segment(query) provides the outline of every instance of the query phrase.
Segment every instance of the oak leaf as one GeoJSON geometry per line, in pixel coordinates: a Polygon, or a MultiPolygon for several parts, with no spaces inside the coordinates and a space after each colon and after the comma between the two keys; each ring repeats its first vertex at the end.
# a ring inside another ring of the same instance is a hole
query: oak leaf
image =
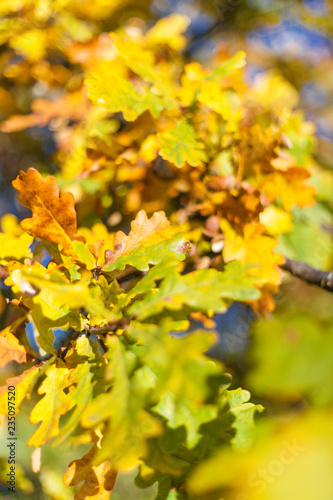
{"type": "Polygon", "coordinates": [[[83,241],[82,237],[76,237],[77,228],[76,213],[74,206],[75,201],[72,192],[66,192],[59,198],[59,188],[56,180],[53,176],[49,176],[43,179],[40,173],[34,168],[30,168],[27,173],[21,171],[20,175],[13,182],[13,186],[19,193],[17,197],[20,203],[28,208],[32,211],[33,217],[29,219],[25,219],[21,222],[21,226],[25,231],[34,236],[63,246],[62,253],[68,256],[73,255],[74,251],[72,242],[78,239],[83,241]]]}
{"type": "Polygon", "coordinates": [[[147,388],[139,383],[135,384],[128,374],[126,363],[126,353],[121,342],[117,336],[111,336],[105,340],[108,348],[108,356],[112,369],[113,383],[111,392],[101,393],[88,405],[83,414],[81,421],[83,427],[90,428],[105,420],[109,420],[109,425],[104,433],[102,446],[96,456],[96,462],[110,459],[112,463],[120,469],[127,470],[139,464],[141,457],[145,454],[147,447],[146,443],[147,439],[160,433],[161,429],[160,423],[144,408],[144,401],[146,397],[147,388]]]}
{"type": "Polygon", "coordinates": [[[30,246],[33,241],[33,238],[22,230],[16,217],[12,214],[6,214],[1,219],[1,228],[2,232],[0,234],[0,262],[2,259],[7,260],[11,259],[19,260],[25,257],[30,258],[32,257],[32,253],[30,249],[30,246]]]}
{"type": "Polygon", "coordinates": [[[237,260],[246,265],[247,264],[254,266],[249,270],[249,274],[262,280],[262,284],[280,285],[283,273],[278,266],[284,263],[284,258],[273,250],[277,246],[277,242],[274,238],[264,235],[265,228],[262,224],[254,223],[247,223],[244,227],[243,234],[236,233],[224,218],[221,222],[221,226],[225,239],[225,244],[223,250],[223,257],[226,262],[237,260]]]}
{"type": "Polygon", "coordinates": [[[175,234],[175,230],[171,228],[170,223],[166,216],[164,211],[156,212],[149,218],[144,210],[141,210],[137,215],[134,221],[131,222],[131,230],[128,236],[120,230],[115,234],[113,243],[114,251],[108,250],[106,252],[106,265],[105,270],[109,270],[107,266],[111,264],[120,258],[130,254],[132,251],[141,246],[147,247],[171,239],[175,234]]]}
{"type": "Polygon", "coordinates": [[[159,314],[165,308],[177,311],[182,309],[185,304],[191,307],[205,312],[214,311],[222,311],[226,308],[223,299],[246,300],[252,300],[257,299],[260,295],[254,285],[256,280],[248,276],[246,269],[238,262],[228,263],[224,272],[220,272],[214,269],[201,269],[184,275],[180,275],[174,270],[170,271],[163,280],[159,288],[148,293],[142,301],[135,302],[131,307],[130,312],[138,316],[140,320],[144,319],[150,316],[159,314]]]}
{"type": "Polygon", "coordinates": [[[121,77],[117,73],[117,69],[114,62],[103,64],[94,71],[86,81],[88,88],[88,94],[91,101],[95,104],[100,106],[112,113],[122,112],[126,121],[134,121],[140,115],[146,111],[150,111],[153,117],[156,119],[164,108],[164,103],[163,99],[151,92],[149,88],[142,88],[139,93],[132,83],[121,77]]]}
{"type": "Polygon", "coordinates": [[[98,465],[91,466],[84,483],[76,494],[73,500],[85,500],[88,498],[91,500],[108,500],[110,497],[110,492],[113,488],[115,483],[117,472],[112,466],[109,460],[107,460],[98,465]]]}
{"type": "Polygon", "coordinates": [[[33,356],[32,352],[29,348],[22,345],[15,336],[10,331],[10,326],[0,333],[0,367],[4,366],[8,363],[12,361],[16,361],[18,363],[22,363],[27,362],[30,356],[30,361],[33,356]]]}
{"type": "Polygon", "coordinates": [[[204,150],[204,145],[196,136],[193,126],[185,120],[181,120],[172,128],[158,134],[158,139],[160,146],[160,155],[165,159],[173,163],[178,167],[182,167],[187,163],[192,166],[198,166],[207,160],[207,156],[204,150]]]}
{"type": "Polygon", "coordinates": [[[225,120],[229,120],[232,115],[232,111],[231,106],[228,99],[226,91],[221,88],[218,82],[214,81],[207,80],[202,83],[200,92],[198,96],[198,101],[210,108],[214,111],[220,114],[225,120]]]}
{"type": "Polygon", "coordinates": [[[157,21],[153,27],[146,33],[146,40],[149,45],[168,45],[172,49],[178,51],[183,49],[186,44],[186,37],[181,34],[186,31],[190,23],[190,17],[180,14],[174,13],[157,21]]]}
{"type": "Polygon", "coordinates": [[[6,379],[6,385],[0,387],[0,415],[8,415],[8,386],[15,386],[15,400],[16,416],[18,413],[21,405],[24,399],[26,398],[30,399],[32,391],[39,376],[41,371],[39,367],[34,366],[24,371],[22,374],[6,379]]]}
{"type": "MultiPolygon", "coordinates": [[[[80,363],[74,368],[70,372],[68,376],[68,383],[73,388],[69,393],[69,397],[71,401],[71,405],[70,409],[74,408],[74,410],[64,426],[61,429],[59,434],[53,444],[55,446],[69,439],[69,437],[75,430],[80,420],[82,414],[84,410],[91,401],[92,399],[92,392],[93,388],[92,381],[93,376],[90,370],[90,364],[87,360],[86,362],[80,363]]],[[[86,337],[80,337],[78,340],[81,344],[87,342],[86,337]]]]}
{"type": "Polygon", "coordinates": [[[307,179],[311,176],[306,169],[298,167],[292,167],[285,171],[276,171],[265,177],[262,183],[261,188],[267,195],[271,203],[275,202],[279,196],[283,207],[286,211],[291,211],[295,205],[302,207],[312,207],[315,202],[316,189],[312,186],[306,183],[307,179]]]}
{"type": "Polygon", "coordinates": [[[117,475],[117,471],[112,465],[109,459],[97,465],[93,464],[94,459],[97,452],[101,447],[101,442],[102,436],[99,430],[94,434],[94,444],[87,454],[80,459],[75,460],[70,463],[66,472],[63,478],[63,482],[68,486],[75,486],[84,480],[84,483],[75,495],[75,500],[84,500],[88,498],[92,500],[108,500],[115,483],[117,475]]]}
{"type": "Polygon", "coordinates": [[[35,424],[41,422],[41,424],[31,437],[27,446],[35,445],[37,447],[50,441],[50,439],[59,433],[59,425],[60,417],[68,412],[71,406],[71,401],[69,396],[63,391],[69,384],[67,380],[68,370],[65,366],[52,364],[46,372],[46,377],[38,389],[38,394],[44,394],[44,396],[36,405],[33,409],[30,416],[30,423],[35,424]]]}

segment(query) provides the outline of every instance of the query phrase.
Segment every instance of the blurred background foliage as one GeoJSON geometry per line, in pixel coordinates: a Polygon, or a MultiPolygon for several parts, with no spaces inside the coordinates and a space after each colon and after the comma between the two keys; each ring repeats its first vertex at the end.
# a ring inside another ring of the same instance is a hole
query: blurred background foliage
{"type": "MultiPolygon", "coordinates": [[[[59,174],[59,159],[54,134],[61,126],[61,122],[84,118],[86,109],[75,93],[82,84],[84,70],[88,68],[94,53],[103,53],[104,33],[120,28],[130,30],[149,28],[157,19],[175,12],[185,14],[192,20],[186,33],[189,42],[182,52],[191,60],[199,61],[204,67],[215,53],[226,54],[246,50],[245,83],[254,84],[259,102],[273,100],[276,106],[288,100],[302,110],[307,121],[314,123],[316,140],[313,145],[304,129],[300,138],[314,148],[315,159],[321,169],[313,173],[312,182],[316,185],[318,202],[314,208],[293,210],[293,232],[279,235],[280,253],[323,269],[332,269],[332,251],[333,63],[333,19],[332,2],[328,0],[219,0],[207,1],[161,0],[136,2],[129,0],[1,0],[0,5],[0,122],[16,115],[28,115],[35,99],[57,100],[67,91],[73,92],[73,102],[69,105],[71,118],[59,114],[47,124],[32,122],[32,127],[20,131],[21,121],[2,128],[0,135],[0,216],[9,212],[22,219],[27,213],[17,202],[11,183],[20,170],[33,166],[46,173],[59,174]]],[[[258,428],[258,439],[254,448],[239,456],[222,453],[198,471],[188,486],[204,500],[214,497],[216,490],[224,499],[308,500],[331,500],[333,496],[332,468],[333,464],[333,333],[332,329],[333,303],[329,293],[307,285],[295,278],[287,276],[277,298],[275,312],[258,321],[246,306],[232,306],[228,312],[215,318],[221,341],[210,355],[223,359],[234,378],[234,387],[242,385],[250,390],[255,401],[266,406],[269,419],[258,428]],[[298,447],[289,463],[281,458],[284,449],[292,446],[296,439],[298,447]]],[[[18,422],[20,438],[18,453],[22,469],[18,493],[10,498],[26,498],[67,500],[69,493],[62,486],[61,477],[68,463],[77,453],[67,449],[60,455],[49,446],[43,456],[40,481],[30,470],[30,453],[25,444],[31,432],[27,420],[28,409],[21,412],[18,422]]],[[[111,219],[113,198],[110,193],[98,194],[91,179],[83,187],[90,197],[83,199],[95,207],[94,217],[89,219],[85,203],[79,204],[80,223],[89,226],[101,220],[110,228],[127,228],[118,211],[111,219]]],[[[118,482],[112,498],[137,500],[153,498],[156,491],[134,489],[124,475],[118,482]]],[[[5,301],[1,296],[0,313],[4,311],[5,301]]],[[[5,495],[7,490],[3,483],[0,491],[5,495]]],[[[110,132],[113,123],[104,123],[110,132]]]]}

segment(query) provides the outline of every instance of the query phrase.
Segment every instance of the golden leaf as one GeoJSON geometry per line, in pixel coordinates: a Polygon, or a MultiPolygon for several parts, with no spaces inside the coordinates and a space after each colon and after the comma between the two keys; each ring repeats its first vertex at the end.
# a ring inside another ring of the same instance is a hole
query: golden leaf
{"type": "Polygon", "coordinates": [[[63,390],[68,386],[67,375],[69,370],[65,367],[60,365],[52,364],[48,369],[46,373],[47,376],[38,389],[38,394],[44,394],[44,396],[36,405],[33,409],[30,416],[30,423],[35,424],[41,422],[41,424],[31,437],[28,443],[28,446],[34,445],[38,447],[47,442],[59,433],[59,421],[61,416],[68,412],[71,406],[71,401],[67,394],[63,390]]]}
{"type": "Polygon", "coordinates": [[[39,367],[34,366],[27,370],[26,370],[21,374],[17,376],[6,379],[6,384],[0,388],[0,415],[8,415],[8,387],[13,386],[15,387],[15,401],[16,415],[18,414],[22,401],[26,398],[30,399],[31,393],[34,386],[38,378],[40,371],[39,367]]]}
{"type": "Polygon", "coordinates": [[[175,13],[157,21],[153,27],[146,33],[146,39],[149,45],[168,45],[172,49],[176,51],[182,50],[186,44],[186,37],[181,34],[186,31],[190,23],[190,17],[180,14],[175,13]]]}
{"type": "Polygon", "coordinates": [[[4,366],[8,363],[12,361],[16,361],[18,363],[23,363],[28,361],[27,357],[33,357],[32,351],[28,348],[20,344],[18,340],[10,331],[10,326],[0,333],[0,367],[4,366]]]}
{"type": "Polygon", "coordinates": [[[314,205],[315,201],[314,196],[316,193],[316,189],[312,186],[305,183],[305,182],[310,176],[309,172],[306,169],[298,167],[292,167],[285,171],[277,171],[267,176],[262,183],[261,188],[267,195],[270,202],[273,203],[279,196],[283,207],[287,212],[293,209],[295,205],[302,207],[310,207],[314,205]]]}
{"type": "Polygon", "coordinates": [[[221,222],[221,226],[225,239],[225,245],[223,251],[223,257],[226,263],[233,260],[238,260],[244,264],[248,264],[254,266],[249,270],[249,274],[262,279],[262,284],[279,285],[283,274],[278,266],[284,263],[284,257],[273,251],[278,242],[275,239],[263,234],[265,229],[263,225],[258,223],[249,223],[244,226],[243,235],[236,233],[224,218],[221,222]]]}

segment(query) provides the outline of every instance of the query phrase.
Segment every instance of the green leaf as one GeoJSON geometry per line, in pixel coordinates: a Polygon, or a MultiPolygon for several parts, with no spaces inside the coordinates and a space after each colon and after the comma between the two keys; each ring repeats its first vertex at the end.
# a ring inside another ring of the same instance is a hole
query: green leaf
{"type": "Polygon", "coordinates": [[[120,340],[116,337],[112,337],[106,340],[109,350],[108,356],[112,367],[113,382],[111,392],[101,394],[90,403],[83,414],[81,422],[84,427],[93,427],[97,424],[106,420],[110,421],[109,427],[104,434],[103,445],[96,460],[110,459],[113,464],[124,469],[128,469],[139,463],[139,458],[146,453],[146,441],[149,436],[153,436],[159,433],[160,427],[158,423],[144,408],[147,394],[150,390],[150,384],[146,377],[130,379],[129,374],[132,363],[135,359],[134,355],[126,352],[120,340]]]}
{"type": "Polygon", "coordinates": [[[226,409],[228,413],[227,414],[232,416],[232,420],[231,427],[234,431],[234,435],[231,440],[231,443],[234,449],[239,450],[244,450],[249,448],[252,444],[254,439],[255,423],[256,418],[265,411],[261,405],[255,405],[248,402],[250,398],[250,393],[247,391],[240,388],[230,391],[224,390],[221,397],[222,408],[226,409]]]}
{"type": "Polygon", "coordinates": [[[140,279],[136,285],[125,294],[121,298],[118,303],[119,313],[120,310],[128,305],[134,297],[145,293],[151,291],[152,288],[155,288],[156,281],[166,277],[169,273],[176,270],[179,266],[179,261],[171,258],[170,260],[166,259],[159,263],[154,267],[150,269],[148,273],[140,279]]]}
{"type": "MultiPolygon", "coordinates": [[[[164,446],[165,443],[158,438],[148,440],[148,446],[149,452],[147,455],[146,463],[160,473],[175,476],[182,476],[186,470],[188,470],[190,465],[186,460],[179,457],[175,454],[170,452],[169,446],[164,446]]],[[[179,441],[177,438],[177,432],[173,431],[172,433],[166,433],[169,439],[169,445],[172,444],[175,449],[179,446],[179,441]]],[[[171,487],[171,480],[170,485],[171,487]]]]}
{"type": "Polygon", "coordinates": [[[128,329],[128,335],[130,339],[135,340],[140,347],[136,353],[141,362],[146,365],[156,378],[155,398],[160,399],[168,390],[177,397],[177,401],[191,400],[198,405],[211,396],[211,388],[208,381],[214,378],[223,379],[223,368],[220,363],[209,360],[204,354],[213,343],[216,338],[212,333],[205,331],[196,331],[185,337],[175,339],[166,333],[172,331],[173,321],[169,322],[169,317],[158,326],[145,323],[132,322],[128,329]]]}
{"type": "Polygon", "coordinates": [[[132,84],[126,80],[110,70],[106,73],[101,70],[92,74],[86,81],[88,88],[88,94],[93,104],[101,106],[111,113],[122,112],[124,117],[127,121],[134,121],[140,115],[146,111],[150,111],[153,117],[156,119],[164,108],[164,102],[160,97],[154,94],[147,88],[140,93],[136,90],[132,84]]]}
{"type": "Polygon", "coordinates": [[[229,76],[235,72],[235,71],[244,67],[246,63],[246,55],[244,51],[239,51],[233,56],[224,62],[212,71],[209,75],[205,77],[205,80],[213,80],[213,81],[229,76]]]}
{"type": "Polygon", "coordinates": [[[29,446],[34,445],[38,447],[45,443],[49,442],[52,437],[56,436],[59,432],[59,423],[60,417],[66,413],[70,408],[70,397],[63,391],[69,386],[67,379],[68,370],[62,362],[58,361],[50,366],[46,372],[46,377],[38,389],[38,394],[44,394],[43,398],[39,401],[33,409],[30,416],[30,423],[34,423],[42,422],[28,442],[29,446]]]}
{"type": "Polygon", "coordinates": [[[178,167],[182,167],[187,163],[192,166],[197,166],[208,160],[205,150],[204,152],[205,147],[203,143],[197,139],[195,131],[192,125],[189,124],[187,120],[181,120],[171,129],[169,129],[157,135],[160,146],[160,155],[165,159],[173,163],[178,167]]]}
{"type": "Polygon", "coordinates": [[[164,102],[164,106],[168,109],[176,108],[178,104],[176,100],[170,95],[173,89],[169,86],[165,84],[165,79],[158,72],[155,63],[155,57],[153,53],[145,49],[136,42],[127,40],[126,43],[113,33],[111,36],[113,44],[115,45],[118,55],[127,66],[131,70],[145,81],[153,85],[159,91],[159,95],[164,102]]]}
{"type": "MultiPolygon", "coordinates": [[[[90,363],[86,361],[80,364],[79,364],[72,370],[70,372],[67,378],[68,384],[69,386],[75,385],[75,388],[68,394],[70,401],[70,409],[75,408],[73,413],[70,416],[66,423],[61,429],[57,437],[51,445],[56,446],[65,441],[75,430],[80,421],[83,412],[88,405],[92,400],[92,374],[90,371],[90,363]]],[[[89,341],[85,337],[79,337],[78,342],[82,344],[89,341]]]]}
{"type": "Polygon", "coordinates": [[[279,399],[294,401],[303,401],[302,395],[308,398],[316,404],[333,404],[333,389],[332,384],[327,384],[327,380],[332,380],[333,374],[332,358],[333,344],[333,331],[332,322],[321,320],[309,314],[303,313],[291,312],[272,317],[257,324],[254,330],[253,344],[250,354],[252,362],[252,368],[247,378],[249,385],[255,389],[258,395],[269,395],[279,399]],[[270,352],[269,358],[266,353],[270,352]]]}
{"type": "Polygon", "coordinates": [[[179,235],[169,240],[164,240],[149,247],[143,246],[136,247],[129,255],[122,255],[113,262],[103,267],[103,272],[110,272],[116,270],[124,270],[126,266],[132,266],[141,271],[149,271],[149,264],[156,265],[167,259],[175,260],[176,257],[179,261],[184,260],[188,245],[186,241],[182,236],[179,235]]]}
{"type": "Polygon", "coordinates": [[[148,293],[142,301],[138,301],[133,304],[130,309],[130,313],[137,316],[141,320],[153,315],[157,315],[165,308],[173,310],[180,310],[185,304],[191,307],[205,312],[214,311],[221,311],[225,309],[223,298],[238,300],[252,300],[257,299],[260,295],[259,291],[254,287],[255,280],[247,275],[246,270],[239,262],[230,262],[226,267],[223,273],[213,269],[208,269],[198,270],[182,276],[175,272],[170,272],[167,277],[163,280],[159,288],[148,293]]]}
{"type": "Polygon", "coordinates": [[[33,299],[34,306],[31,312],[32,318],[37,331],[35,331],[38,343],[43,350],[47,353],[54,353],[53,342],[54,344],[54,335],[51,329],[58,327],[63,327],[66,325],[75,326],[79,326],[79,315],[72,311],[68,304],[64,303],[64,300],[52,291],[45,287],[33,299]]]}
{"type": "Polygon", "coordinates": [[[200,426],[204,423],[213,420],[217,415],[217,406],[211,405],[195,405],[192,401],[188,400],[177,401],[176,397],[170,392],[167,391],[156,406],[151,409],[168,420],[168,427],[175,429],[181,426],[185,426],[187,433],[186,442],[189,449],[193,448],[198,442],[202,436],[199,432],[200,426]]]}
{"type": "Polygon", "coordinates": [[[101,316],[105,319],[110,319],[113,317],[111,312],[105,307],[103,303],[99,286],[89,286],[85,283],[69,283],[63,275],[51,270],[38,270],[31,268],[22,272],[22,275],[25,280],[42,290],[46,289],[55,296],[57,305],[65,306],[65,308],[76,309],[83,307],[93,315],[101,316]]]}

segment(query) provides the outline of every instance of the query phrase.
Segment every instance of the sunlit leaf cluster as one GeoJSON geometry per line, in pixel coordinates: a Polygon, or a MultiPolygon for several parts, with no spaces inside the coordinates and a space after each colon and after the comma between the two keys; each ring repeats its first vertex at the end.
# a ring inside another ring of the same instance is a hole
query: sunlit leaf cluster
{"type": "MultiPolygon", "coordinates": [[[[274,451],[265,449],[265,431],[274,437],[274,447],[294,431],[293,423],[279,436],[272,427],[263,431],[253,449],[256,419],[263,414],[263,406],[251,403],[248,390],[230,388],[231,379],[222,363],[205,355],[218,339],[212,318],[235,302],[248,304],[259,317],[275,309],[274,297],[283,281],[284,248],[293,251],[293,229],[300,227],[302,209],[314,207],[317,190],[326,203],[324,175],[313,157],[314,128],[297,109],[298,92],[278,74],[268,73],[251,86],[244,83],[245,52],[229,54],[219,49],[207,66],[186,59],[184,53],[189,17],[177,13],[148,26],[133,21],[110,33],[101,33],[100,21],[115,16],[124,2],[74,2],[70,1],[6,2],[0,8],[5,61],[4,76],[8,88],[0,88],[0,99],[10,96],[8,118],[0,124],[0,130],[9,134],[37,127],[49,129],[56,148],[51,160],[55,176],[40,174],[49,168],[35,165],[12,181],[20,204],[32,212],[20,222],[10,213],[1,218],[0,263],[6,286],[11,288],[11,315],[0,337],[0,367],[17,364],[0,395],[1,414],[6,415],[7,385],[16,385],[16,410],[33,395],[30,424],[38,424],[30,438],[29,447],[90,445],[86,454],[70,463],[62,481],[76,490],[76,500],[109,498],[118,474],[138,467],[137,486],[144,489],[158,482],[157,499],[228,499],[241,492],[240,477],[250,477],[274,451]],[[33,89],[36,82],[47,86],[49,93],[31,100],[29,114],[16,113],[15,85],[33,89]],[[32,327],[38,347],[32,348],[25,330],[32,327]],[[68,332],[67,340],[58,345],[58,329],[68,332]],[[189,333],[192,321],[199,321],[203,327],[189,333]]],[[[312,329],[308,326],[309,345],[302,355],[290,350],[296,375],[285,372],[281,382],[282,367],[290,362],[279,349],[282,340],[275,323],[260,328],[258,335],[268,338],[272,328],[276,351],[275,365],[264,364],[265,341],[252,355],[259,367],[248,380],[259,392],[274,391],[288,397],[302,390],[324,405],[332,396],[325,391],[312,394],[318,375],[305,376],[301,384],[298,370],[311,351],[312,329]]],[[[321,414],[303,419],[297,432],[308,440],[321,438],[306,431],[312,420],[327,426],[328,416],[321,414]]],[[[261,498],[287,498],[281,482],[261,498]]],[[[247,498],[258,498],[248,486],[247,498]]],[[[330,375],[329,362],[320,368],[330,375]]]]}

